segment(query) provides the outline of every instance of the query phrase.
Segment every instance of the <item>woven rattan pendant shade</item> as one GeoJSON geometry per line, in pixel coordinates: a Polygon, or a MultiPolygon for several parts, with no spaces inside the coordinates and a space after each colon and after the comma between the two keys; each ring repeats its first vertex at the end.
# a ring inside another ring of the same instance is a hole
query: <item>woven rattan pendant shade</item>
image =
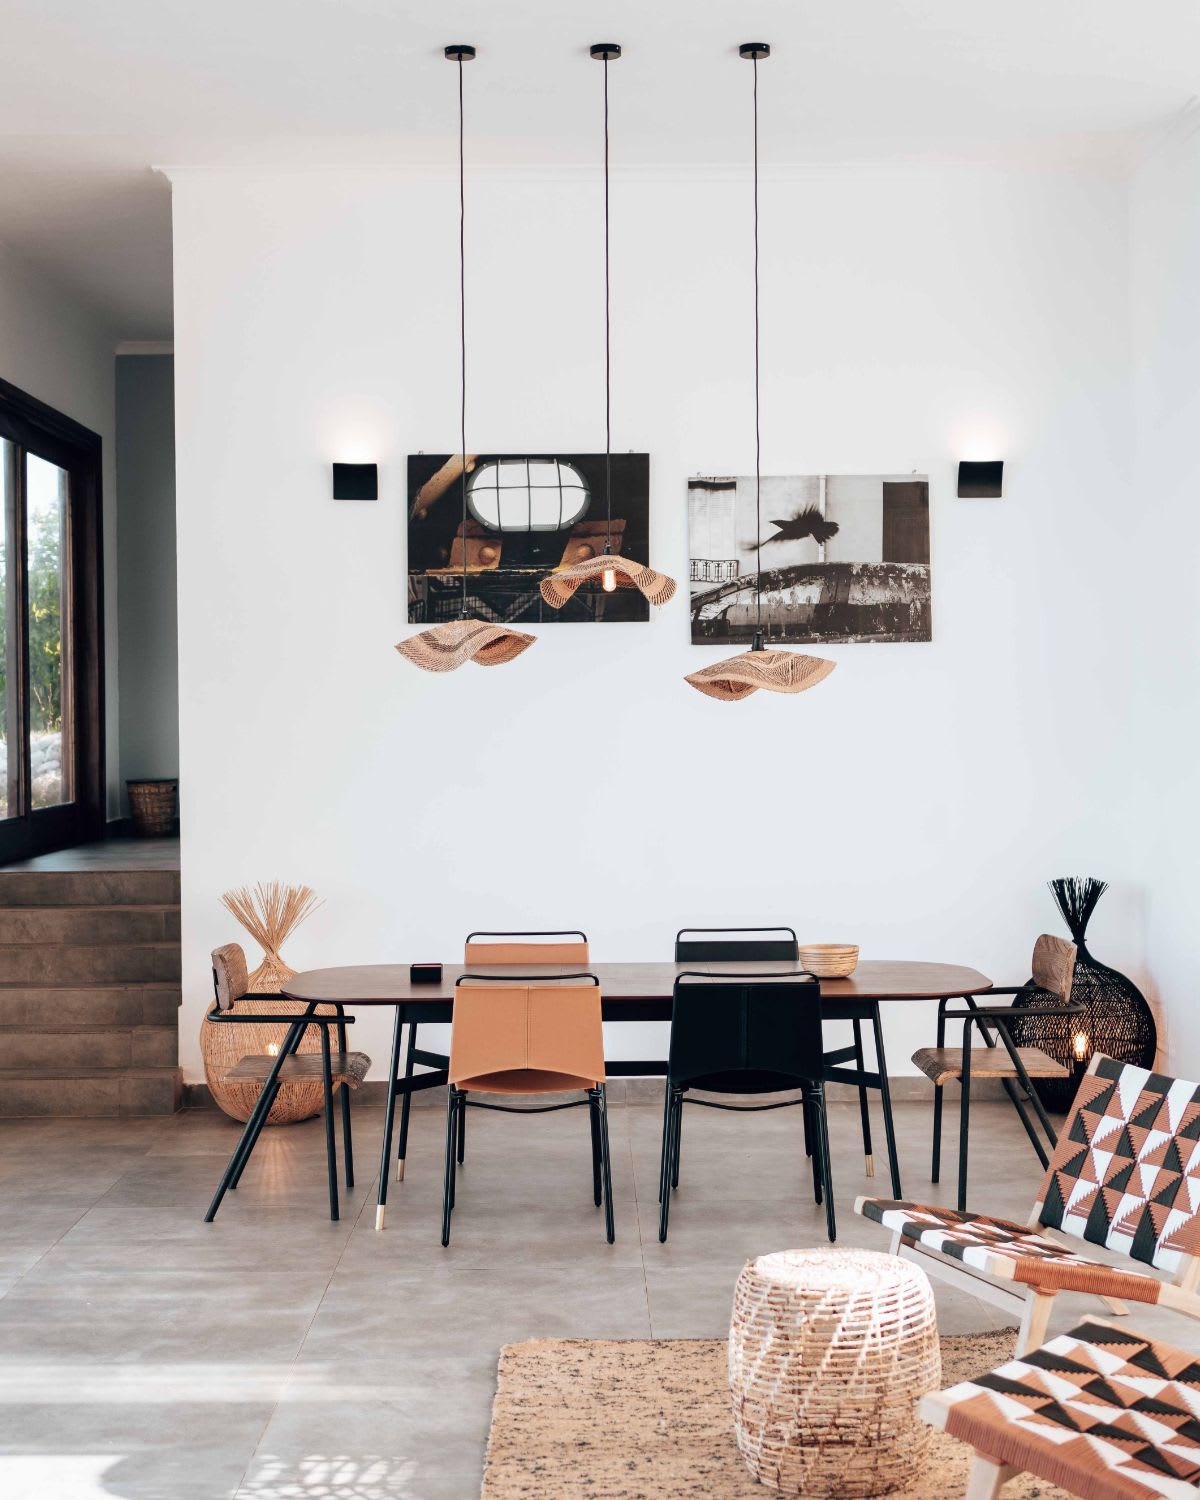
{"type": "Polygon", "coordinates": [[[465,286],[465,160],[464,145],[463,64],[476,56],[476,49],[463,43],[445,47],[444,57],[457,64],[459,131],[459,270],[461,383],[460,388],[460,453],[452,456],[436,479],[448,474],[450,480],[434,493],[428,484],[417,499],[427,507],[457,476],[460,485],[463,535],[461,617],[440,623],[396,644],[395,650],[416,666],[430,672],[450,672],[471,661],[482,666],[501,665],[514,659],[535,643],[536,636],[509,627],[472,618],[468,611],[468,572],[465,540],[467,523],[467,473],[473,462],[466,445],[466,309],[465,286]]]}
{"type": "Polygon", "coordinates": [[[685,681],[706,695],[724,701],[738,701],[760,689],[791,694],[803,692],[824,680],[834,669],[835,663],[826,659],[779,650],[753,649],[735,657],[708,666],[686,676],[685,681]]]}
{"type": "Polygon", "coordinates": [[[431,672],[452,671],[470,661],[482,666],[493,666],[511,661],[535,642],[536,637],[531,634],[469,618],[442,623],[396,644],[395,649],[416,666],[431,672]]]}
{"type": "Polygon", "coordinates": [[[607,587],[636,587],[652,606],[664,605],[676,592],[676,582],[667,575],[612,551],[611,460],[611,370],[609,152],[608,64],[621,56],[621,49],[616,43],[598,43],[590,48],[592,58],[603,62],[604,214],[605,379],[606,417],[605,480],[606,534],[603,554],[559,568],[540,582],[540,592],[545,603],[553,609],[563,609],[581,585],[601,583],[606,572],[614,575],[607,587]]]}
{"type": "Polygon", "coordinates": [[[761,552],[761,425],[759,343],[759,237],[757,63],[770,55],[769,45],[757,41],[741,45],[739,56],[754,63],[753,120],[754,365],[756,545],[758,555],[756,567],[756,625],[751,649],[725,661],[712,664],[686,676],[684,680],[700,692],[724,702],[740,701],[760,689],[795,695],[820,683],[833,671],[836,664],[830,660],[777,649],[763,648],[761,552]]]}

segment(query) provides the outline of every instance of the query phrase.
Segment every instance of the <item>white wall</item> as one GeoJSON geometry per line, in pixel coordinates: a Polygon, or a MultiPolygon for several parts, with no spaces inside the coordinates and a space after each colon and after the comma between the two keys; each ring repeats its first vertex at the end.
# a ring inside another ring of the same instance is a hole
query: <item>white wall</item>
{"type": "Polygon", "coordinates": [[[1137,628],[1137,756],[1129,768],[1127,802],[1142,827],[1149,975],[1154,991],[1173,1019],[1174,1063],[1194,1078],[1200,1062],[1200,992],[1195,935],[1200,898],[1197,835],[1200,824],[1200,608],[1196,605],[1200,562],[1200,222],[1200,108],[1192,108],[1176,121],[1138,172],[1133,185],[1133,300],[1137,388],[1137,482],[1125,531],[1131,551],[1142,552],[1146,562],[1129,576],[1130,623],[1137,628]]]}
{"type": "MultiPolygon", "coordinates": [[[[238,935],[217,898],[231,884],[273,877],[310,881],[327,903],[286,950],[295,965],[455,956],[469,927],[585,926],[598,958],[664,958],[683,923],[790,921],[807,937],[859,941],[866,955],[972,962],[1003,984],[1025,979],[1033,936],[1059,927],[1044,881],[1059,874],[1096,873],[1114,882],[1093,927],[1096,954],[1141,978],[1143,912],[1129,816],[1130,573],[1142,550],[1129,521],[1132,445],[1126,186],[1100,175],[945,171],[775,176],[763,186],[764,470],[931,473],[934,643],[831,648],[839,670],[814,693],[719,705],[686,687],[683,674],[723,653],[689,646],[686,589],[647,625],[541,628],[538,646],[505,668],[425,676],[391,649],[406,631],[404,456],[457,446],[455,187],[448,179],[383,173],[180,173],[174,180],[185,1010],[182,1047],[189,1078],[201,1077],[195,1036],[209,992],[207,950],[238,935]],[[335,458],[380,460],[379,504],[333,504],[327,466],[335,458]],[[1007,459],[1004,500],[957,501],[954,466],[961,456],[1007,459]]],[[[652,561],[686,581],[686,476],[753,467],[748,197],[745,178],[642,174],[614,182],[615,444],[651,453],[652,561]]],[[[591,178],[514,173],[470,182],[470,445],[482,450],[595,449],[603,440],[598,184],[591,178]]],[[[922,1006],[887,1019],[893,1066],[932,1033],[922,1006]]],[[[359,1023],[355,1044],[385,1056],[385,1018],[359,1023]]],[[[648,1039],[621,1037],[613,1045],[644,1056],[648,1039]]]]}
{"type": "Polygon", "coordinates": [[[109,817],[117,817],[120,810],[118,728],[116,507],[115,468],[114,330],[78,299],[0,243],[0,376],[99,434],[103,442],[103,544],[104,554],[106,738],[109,817]]]}
{"type": "Polygon", "coordinates": [[[173,359],[169,354],[119,356],[116,363],[117,439],[120,447],[118,564],[119,568],[120,745],[121,793],[127,804],[124,782],[133,778],[161,778],[178,774],[178,681],[173,359]]]}

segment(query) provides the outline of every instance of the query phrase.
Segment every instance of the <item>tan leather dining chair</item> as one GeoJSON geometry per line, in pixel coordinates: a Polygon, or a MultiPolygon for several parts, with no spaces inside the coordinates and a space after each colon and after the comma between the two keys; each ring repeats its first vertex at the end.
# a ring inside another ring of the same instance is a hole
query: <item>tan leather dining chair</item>
{"type": "Polygon", "coordinates": [[[580,931],[534,933],[512,932],[473,932],[466,938],[464,961],[470,967],[485,968],[492,965],[509,964],[573,964],[586,966],[590,962],[587,936],[580,931]]]}
{"type": "Polygon", "coordinates": [[[612,1200],[600,986],[594,974],[576,973],[552,977],[466,974],[456,984],[450,1052],[442,1234],[442,1245],[448,1245],[466,1105],[512,1113],[541,1113],[588,1104],[591,1122],[594,1203],[604,1207],[607,1241],[615,1239],[612,1200]],[[584,1099],[530,1107],[495,1103],[495,1095],[552,1095],[583,1090],[584,1099]],[[488,1099],[469,1099],[470,1094],[493,1096],[488,1099]]]}

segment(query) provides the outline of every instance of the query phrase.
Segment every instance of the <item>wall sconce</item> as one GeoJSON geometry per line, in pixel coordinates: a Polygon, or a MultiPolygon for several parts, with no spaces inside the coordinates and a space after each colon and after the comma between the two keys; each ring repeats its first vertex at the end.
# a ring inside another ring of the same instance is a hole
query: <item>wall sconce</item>
{"type": "Polygon", "coordinates": [[[373,463],[336,463],[332,464],[333,474],[333,496],[334,500],[373,501],[377,500],[377,465],[373,463]]]}
{"type": "Polygon", "coordinates": [[[963,460],[959,465],[957,495],[961,498],[1000,498],[1002,494],[1003,461],[968,462],[963,460]]]}

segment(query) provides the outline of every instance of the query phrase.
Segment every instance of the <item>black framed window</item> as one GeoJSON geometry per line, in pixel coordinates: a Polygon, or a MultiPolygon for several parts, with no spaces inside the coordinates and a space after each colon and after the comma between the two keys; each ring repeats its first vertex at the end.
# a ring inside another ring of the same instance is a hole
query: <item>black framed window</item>
{"type": "Polygon", "coordinates": [[[101,837],[105,827],[101,541],[101,439],[94,433],[0,379],[0,721],[0,863],[101,837]]]}

